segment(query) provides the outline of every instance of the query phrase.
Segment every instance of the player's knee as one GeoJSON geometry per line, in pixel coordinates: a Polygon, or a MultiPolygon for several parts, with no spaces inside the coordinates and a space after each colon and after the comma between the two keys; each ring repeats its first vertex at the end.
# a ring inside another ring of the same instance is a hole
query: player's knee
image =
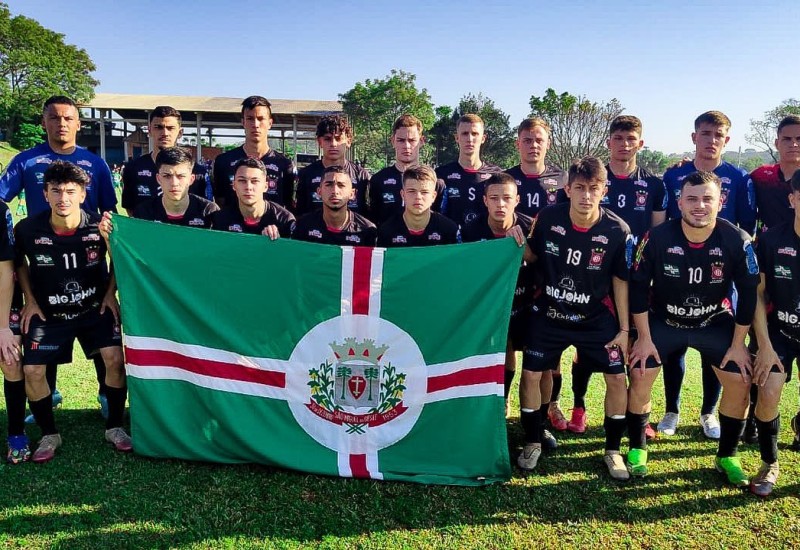
{"type": "Polygon", "coordinates": [[[29,380],[33,382],[41,381],[45,379],[45,375],[46,369],[45,365],[25,365],[23,368],[24,377],[29,380]]]}
{"type": "Polygon", "coordinates": [[[23,369],[21,363],[17,362],[12,364],[0,363],[0,371],[2,371],[3,377],[10,382],[14,382],[18,381],[23,380],[24,376],[23,369]]]}

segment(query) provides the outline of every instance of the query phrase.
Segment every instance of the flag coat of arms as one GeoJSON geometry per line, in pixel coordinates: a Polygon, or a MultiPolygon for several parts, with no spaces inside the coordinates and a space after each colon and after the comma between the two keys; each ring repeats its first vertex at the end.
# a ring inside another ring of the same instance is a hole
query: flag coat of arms
{"type": "Polygon", "coordinates": [[[504,415],[503,368],[508,322],[522,251],[512,239],[438,247],[398,249],[340,247],[166,225],[115,216],[111,244],[121,303],[132,434],[137,454],[224,463],[253,462],[326,475],[447,484],[476,485],[508,480],[510,469],[504,415]]]}

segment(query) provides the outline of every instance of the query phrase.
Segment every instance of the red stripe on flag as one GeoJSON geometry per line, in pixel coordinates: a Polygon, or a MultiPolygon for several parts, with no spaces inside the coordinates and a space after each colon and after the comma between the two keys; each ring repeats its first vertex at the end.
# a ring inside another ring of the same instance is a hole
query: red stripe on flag
{"type": "Polygon", "coordinates": [[[225,379],[254,383],[282,388],[286,386],[285,373],[273,371],[266,371],[240,365],[185,356],[175,352],[159,350],[146,350],[134,349],[125,347],[125,353],[126,361],[137,366],[163,366],[179,368],[196,374],[225,379]]]}
{"type": "Polygon", "coordinates": [[[371,478],[370,474],[367,468],[367,459],[366,454],[350,454],[349,459],[350,467],[353,478],[371,478]]]}
{"type": "Polygon", "coordinates": [[[352,306],[352,314],[369,315],[369,303],[371,279],[372,248],[366,247],[354,247],[352,306]]]}
{"type": "Polygon", "coordinates": [[[466,386],[489,383],[495,383],[502,384],[504,381],[503,365],[494,365],[490,366],[467,369],[444,375],[428,377],[427,392],[430,393],[460,386],[466,386]]]}

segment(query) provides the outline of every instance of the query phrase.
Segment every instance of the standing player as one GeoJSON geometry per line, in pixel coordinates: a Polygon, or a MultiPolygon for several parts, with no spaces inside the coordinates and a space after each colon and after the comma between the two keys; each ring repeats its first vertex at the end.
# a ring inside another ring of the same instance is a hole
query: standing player
{"type": "Polygon", "coordinates": [[[536,299],[523,357],[521,404],[521,420],[525,435],[525,445],[516,463],[525,471],[535,468],[541,454],[541,437],[544,412],[542,408],[549,396],[539,394],[542,372],[553,368],[567,346],[574,345],[584,362],[603,372],[606,384],[605,415],[606,440],[604,461],[612,478],[623,480],[629,477],[620,453],[621,438],[625,430],[626,390],[625,372],[628,344],[628,285],[629,261],[633,244],[628,226],[618,216],[599,206],[606,192],[607,174],[601,162],[593,157],[585,157],[570,166],[566,191],[570,203],[555,205],[539,213],[528,241],[527,259],[536,263],[542,278],[543,290],[536,299]]]}
{"type": "MultiPolygon", "coordinates": [[[[158,106],[149,115],[148,133],[154,145],[153,150],[133,160],[126,165],[122,177],[122,204],[129,216],[133,216],[138,205],[160,195],[162,190],[156,179],[155,174],[157,170],[155,163],[156,157],[161,150],[174,147],[182,135],[181,120],[181,113],[170,106],[158,106]]],[[[188,191],[206,199],[207,175],[207,169],[202,165],[196,162],[193,168],[194,182],[188,191]]]]}
{"type": "Polygon", "coordinates": [[[17,225],[15,245],[19,279],[25,298],[21,321],[24,343],[23,361],[26,391],[31,410],[43,434],[39,445],[32,458],[34,462],[46,462],[52,459],[62,441],[55,424],[52,406],[52,395],[45,376],[45,365],[59,358],[63,349],[71,349],[74,339],[78,338],[87,356],[99,353],[106,365],[106,393],[109,411],[104,437],[120,451],[127,452],[132,450],[131,440],[122,427],[126,398],[125,374],[114,282],[108,271],[106,260],[107,247],[98,230],[99,216],[81,209],[91,179],[81,168],[69,162],[54,161],[44,173],[45,196],[52,209],[24,219],[17,225]]]}
{"type": "Polygon", "coordinates": [[[455,244],[461,241],[459,228],[454,222],[441,214],[431,211],[437,195],[437,175],[429,166],[414,166],[404,171],[401,195],[405,206],[402,214],[396,214],[379,227],[377,245],[381,247],[404,247],[427,246],[445,244],[455,244]]]}
{"type": "Polygon", "coordinates": [[[322,201],[322,209],[307,214],[298,220],[292,235],[292,239],[327,244],[357,246],[375,246],[377,234],[376,226],[360,214],[352,211],[348,206],[351,202],[355,192],[349,170],[341,166],[330,166],[324,169],[321,182],[316,192],[322,201]]]}
{"type": "Polygon", "coordinates": [[[351,126],[344,117],[336,115],[323,117],[318,124],[316,131],[317,142],[322,154],[322,158],[308,165],[299,172],[296,194],[295,214],[299,217],[321,208],[323,202],[317,191],[322,181],[325,169],[331,166],[341,166],[350,177],[352,186],[354,190],[354,196],[348,203],[349,209],[364,216],[368,215],[367,208],[367,188],[369,184],[370,174],[366,169],[357,166],[347,160],[346,156],[353,139],[353,132],[351,126]]]}
{"type": "Polygon", "coordinates": [[[459,152],[458,160],[441,166],[436,169],[440,189],[445,189],[441,207],[442,213],[462,227],[469,221],[484,212],[486,208],[482,200],[483,184],[491,175],[503,171],[497,166],[480,160],[480,149],[486,139],[483,120],[477,114],[465,114],[457,120],[455,137],[459,152]]]}
{"type": "Polygon", "coordinates": [[[262,96],[250,96],[242,102],[241,116],[245,134],[245,141],[243,145],[220,155],[215,159],[213,167],[213,193],[216,202],[222,207],[237,202],[232,187],[236,162],[243,158],[261,159],[267,170],[267,188],[264,198],[279,205],[289,208],[291,204],[295,180],[295,167],[291,160],[281,153],[270,148],[268,141],[270,128],[273,122],[270,102],[262,96]]]}
{"type": "Polygon", "coordinates": [[[715,466],[736,486],[749,484],[736,452],[747,414],[751,363],[745,340],[756,306],[756,288],[759,282],[758,266],[749,235],[726,220],[717,218],[721,205],[721,178],[710,172],[700,171],[683,178],[678,204],[682,217],[667,222],[653,229],[639,243],[631,279],[631,308],[638,335],[631,354],[631,384],[628,407],[628,430],[631,441],[628,462],[632,475],[642,476],[647,474],[647,457],[645,429],[651,407],[651,390],[663,359],[680,357],[690,347],[695,348],[713,369],[723,388],[719,409],[721,430],[715,466]],[[738,290],[739,300],[734,316],[729,298],[733,283],[738,290]]]}

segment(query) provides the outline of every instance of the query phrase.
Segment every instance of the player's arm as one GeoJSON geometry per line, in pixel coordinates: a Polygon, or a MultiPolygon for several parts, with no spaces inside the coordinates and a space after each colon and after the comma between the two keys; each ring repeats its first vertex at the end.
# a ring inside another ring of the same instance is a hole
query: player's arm
{"type": "Polygon", "coordinates": [[[729,361],[735,362],[739,368],[743,383],[751,383],[752,364],[750,354],[745,344],[745,338],[753,321],[757,304],[757,289],[761,281],[758,264],[752,242],[746,240],[736,263],[736,269],[734,273],[734,283],[738,293],[738,300],[735,315],[735,331],[729,349],[718,367],[723,369],[729,361]]]}
{"type": "Polygon", "coordinates": [[[652,340],[649,324],[649,304],[650,290],[653,279],[653,249],[648,231],[640,242],[633,259],[629,287],[629,307],[637,333],[637,339],[630,352],[630,365],[632,369],[639,365],[638,375],[644,375],[648,358],[653,357],[659,365],[662,361],[652,340]]]}
{"type": "Polygon", "coordinates": [[[752,325],[753,331],[758,345],[758,349],[753,368],[753,383],[761,386],[765,384],[768,378],[773,366],[777,365],[781,372],[784,372],[784,367],[773,347],[768,333],[766,307],[765,285],[766,281],[765,275],[763,271],[760,275],[760,283],[757,289],[757,299],[755,312],[752,325]]]}
{"type": "Polygon", "coordinates": [[[750,235],[753,235],[755,231],[757,215],[756,208],[754,184],[749,174],[744,173],[739,180],[739,188],[737,189],[736,206],[736,217],[739,227],[744,230],[750,235]]]}
{"type": "Polygon", "coordinates": [[[283,173],[282,179],[283,183],[283,206],[288,209],[292,209],[292,204],[297,176],[296,168],[293,162],[290,159],[283,173]]]}
{"type": "Polygon", "coordinates": [[[628,281],[618,277],[616,275],[612,277],[612,287],[615,305],[619,322],[619,330],[615,338],[606,344],[606,348],[618,347],[622,352],[626,365],[628,361],[628,355],[629,335],[630,331],[629,322],[630,317],[629,310],[629,288],[628,281]]]}
{"type": "Polygon", "coordinates": [[[356,193],[356,199],[359,210],[363,215],[369,219],[371,219],[370,204],[368,200],[367,191],[369,186],[370,174],[366,169],[359,170],[356,193]]]}
{"type": "Polygon", "coordinates": [[[14,289],[14,273],[13,260],[0,261],[0,360],[8,365],[15,365],[19,360],[19,338],[15,336],[9,326],[9,320],[14,289]]]}
{"type": "Polygon", "coordinates": [[[5,173],[0,178],[0,198],[6,202],[10,201],[19,195],[23,187],[23,180],[22,176],[23,170],[23,165],[16,156],[9,165],[5,173]]]}
{"type": "Polygon", "coordinates": [[[311,206],[308,188],[311,185],[309,176],[306,168],[299,172],[294,202],[295,208],[295,213],[298,217],[311,212],[311,206]]]}
{"type": "Polygon", "coordinates": [[[370,179],[368,193],[369,197],[371,220],[375,223],[379,223],[382,218],[381,213],[383,201],[382,202],[381,191],[375,176],[370,179]]]}
{"type": "Polygon", "coordinates": [[[30,320],[33,316],[37,316],[43,321],[47,321],[33,294],[28,266],[26,258],[21,265],[18,262],[16,271],[19,284],[24,296],[24,305],[21,311],[21,330],[23,334],[27,334],[30,320]]]}
{"type": "Polygon", "coordinates": [[[109,211],[116,212],[117,200],[116,194],[110,169],[105,161],[101,161],[99,168],[96,173],[97,177],[98,191],[98,207],[101,212],[109,211]]]}
{"type": "Polygon", "coordinates": [[[437,173],[436,190],[437,195],[432,206],[432,210],[436,211],[444,215],[447,215],[448,206],[446,185],[444,181],[437,173]]]}
{"type": "Polygon", "coordinates": [[[137,191],[134,171],[132,169],[128,169],[129,164],[124,164],[121,177],[122,182],[121,205],[125,210],[129,217],[133,217],[134,207],[136,200],[137,191]]]}
{"type": "Polygon", "coordinates": [[[655,227],[666,221],[666,210],[660,211],[653,211],[651,217],[651,227],[655,227]]]}

